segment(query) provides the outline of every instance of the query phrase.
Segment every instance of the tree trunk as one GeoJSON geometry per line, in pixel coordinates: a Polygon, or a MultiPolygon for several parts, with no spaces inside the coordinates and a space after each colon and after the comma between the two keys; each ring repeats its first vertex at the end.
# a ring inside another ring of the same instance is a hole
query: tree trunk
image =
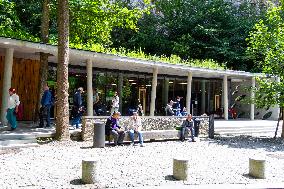
{"type": "MultiPolygon", "coordinates": [[[[46,84],[46,82],[48,75],[48,54],[42,53],[41,51],[40,56],[40,64],[39,77],[38,92],[39,90],[38,96],[37,107],[36,105],[35,113],[34,122],[38,122],[39,116],[38,112],[41,105],[40,101],[43,94],[43,88],[46,84]]],[[[50,11],[50,0],[44,0],[43,2],[42,11],[41,30],[41,41],[44,43],[48,43],[49,39],[49,25],[50,17],[49,19],[50,11]]]]}
{"type": "Polygon", "coordinates": [[[57,76],[57,113],[56,118],[57,116],[56,123],[56,138],[59,140],[70,140],[69,127],[69,113],[68,94],[68,90],[69,86],[68,81],[68,74],[69,52],[69,9],[68,0],[58,0],[58,53],[57,76]]]}
{"type": "Polygon", "coordinates": [[[284,108],[282,107],[281,106],[282,116],[282,127],[281,138],[284,138],[284,108]]]}

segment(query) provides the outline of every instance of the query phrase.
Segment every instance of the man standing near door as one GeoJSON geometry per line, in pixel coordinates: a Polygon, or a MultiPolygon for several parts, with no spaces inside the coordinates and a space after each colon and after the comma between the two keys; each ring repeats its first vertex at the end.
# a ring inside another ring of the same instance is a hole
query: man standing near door
{"type": "Polygon", "coordinates": [[[41,128],[44,127],[44,117],[46,120],[46,127],[50,127],[50,109],[52,105],[52,95],[50,91],[48,86],[46,85],[44,88],[44,92],[41,99],[40,117],[40,119],[39,127],[41,128]]]}

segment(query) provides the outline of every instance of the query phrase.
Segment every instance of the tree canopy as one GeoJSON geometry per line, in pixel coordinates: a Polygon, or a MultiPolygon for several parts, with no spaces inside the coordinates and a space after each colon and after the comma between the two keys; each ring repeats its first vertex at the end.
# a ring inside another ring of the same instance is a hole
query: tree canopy
{"type": "Polygon", "coordinates": [[[247,44],[245,40],[248,36],[249,32],[257,21],[263,17],[263,10],[265,10],[265,6],[260,6],[244,1],[238,5],[224,0],[205,1],[195,0],[154,0],[155,7],[150,15],[144,15],[138,24],[139,32],[118,29],[113,32],[114,47],[123,46],[129,49],[135,49],[140,48],[144,49],[146,53],[169,56],[173,54],[177,55],[184,59],[212,59],[218,62],[226,63],[227,67],[241,70],[254,71],[253,61],[246,55],[247,44]]]}
{"type": "MultiPolygon", "coordinates": [[[[275,105],[279,105],[282,109],[282,119],[284,116],[283,112],[284,104],[284,38],[284,16],[283,11],[284,9],[283,0],[281,0],[281,5],[277,6],[272,4],[268,10],[264,19],[260,20],[255,26],[248,39],[249,43],[248,54],[252,56],[256,62],[258,66],[262,68],[263,72],[268,77],[264,78],[265,77],[258,78],[258,86],[254,89],[255,93],[255,98],[251,100],[259,107],[269,107],[275,105]]],[[[284,139],[284,121],[282,127],[282,136],[284,139]]]]}
{"type": "MultiPolygon", "coordinates": [[[[70,0],[70,47],[75,48],[93,50],[100,52],[117,52],[121,50],[118,54],[129,54],[137,57],[141,55],[140,51],[154,58],[160,57],[161,62],[164,58],[177,57],[181,57],[174,60],[182,60],[180,63],[191,61],[193,59],[197,59],[202,61],[210,59],[219,64],[221,68],[224,64],[227,68],[249,71],[259,71],[255,66],[250,56],[245,53],[247,46],[246,39],[250,30],[259,19],[263,17],[263,11],[267,8],[258,4],[251,4],[249,0],[245,0],[238,4],[223,0],[206,1],[194,0],[154,0],[156,1],[144,0],[135,1],[129,0],[103,0],[99,1],[85,0],[70,0]],[[115,48],[115,50],[110,50],[107,48],[115,48]],[[123,53],[126,51],[131,53],[123,53]]],[[[43,1],[31,0],[0,0],[0,9],[1,13],[0,20],[0,35],[2,36],[34,41],[40,41],[40,32],[42,12],[42,5],[43,1]]],[[[58,34],[57,27],[57,0],[50,0],[51,13],[50,17],[49,42],[53,44],[57,43],[58,34]]]]}

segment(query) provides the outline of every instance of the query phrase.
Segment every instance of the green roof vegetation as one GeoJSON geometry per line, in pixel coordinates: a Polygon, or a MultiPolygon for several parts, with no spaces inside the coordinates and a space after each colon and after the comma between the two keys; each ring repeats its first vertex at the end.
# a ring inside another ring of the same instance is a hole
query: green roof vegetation
{"type": "Polygon", "coordinates": [[[170,57],[164,56],[160,56],[145,54],[141,48],[137,50],[128,50],[124,48],[120,47],[119,49],[111,48],[106,48],[99,44],[86,45],[78,44],[70,44],[71,49],[72,48],[79,49],[92,51],[100,53],[103,53],[115,55],[126,57],[139,59],[144,60],[161,62],[173,64],[177,64],[186,65],[192,67],[196,67],[214,69],[224,70],[226,69],[225,64],[221,64],[215,61],[210,59],[206,60],[200,60],[196,59],[184,60],[180,58],[180,57],[176,55],[171,55],[170,57]]]}

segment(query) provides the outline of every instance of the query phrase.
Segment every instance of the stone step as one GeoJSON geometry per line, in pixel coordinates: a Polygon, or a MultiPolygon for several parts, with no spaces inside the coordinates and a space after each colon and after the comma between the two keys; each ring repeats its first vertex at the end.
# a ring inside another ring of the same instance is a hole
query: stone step
{"type": "Polygon", "coordinates": [[[234,132],[245,131],[250,132],[267,131],[271,132],[269,131],[274,131],[277,129],[275,128],[239,128],[235,129],[233,128],[229,128],[227,129],[214,129],[215,132],[234,132]]]}
{"type": "Polygon", "coordinates": [[[0,144],[0,149],[5,150],[3,149],[8,149],[23,148],[33,147],[37,147],[40,145],[37,143],[28,143],[24,144],[10,144],[5,146],[1,146],[0,144]]]}
{"type": "Polygon", "coordinates": [[[36,138],[31,138],[29,139],[17,140],[13,139],[15,140],[0,140],[0,146],[6,146],[16,144],[26,144],[33,143],[37,143],[37,142],[36,138]]]}
{"type": "MultiPolygon", "coordinates": [[[[277,125],[226,125],[228,126],[221,125],[223,126],[214,125],[215,128],[218,129],[216,128],[221,129],[236,128],[276,128],[277,125]]],[[[282,125],[279,125],[280,128],[282,125]]]]}
{"type": "MultiPolygon", "coordinates": [[[[253,131],[251,130],[249,131],[245,130],[242,130],[238,131],[234,131],[236,132],[230,131],[215,131],[215,134],[223,135],[234,134],[255,134],[253,133],[257,134],[258,132],[258,134],[263,133],[263,134],[267,133],[274,134],[275,132],[275,130],[257,130],[253,131]]],[[[280,133],[282,132],[278,130],[278,133],[280,133]]]]}
{"type": "Polygon", "coordinates": [[[30,147],[38,146],[37,139],[34,137],[30,137],[32,136],[27,137],[25,136],[27,138],[22,138],[20,137],[24,137],[22,136],[19,137],[22,139],[15,139],[17,138],[9,139],[0,140],[0,148],[3,149],[19,148],[23,148],[30,147]]]}
{"type": "Polygon", "coordinates": [[[6,134],[1,134],[0,136],[0,140],[24,140],[28,139],[27,140],[36,138],[36,136],[31,134],[28,134],[24,133],[26,134],[12,133],[4,133],[6,134]]]}

